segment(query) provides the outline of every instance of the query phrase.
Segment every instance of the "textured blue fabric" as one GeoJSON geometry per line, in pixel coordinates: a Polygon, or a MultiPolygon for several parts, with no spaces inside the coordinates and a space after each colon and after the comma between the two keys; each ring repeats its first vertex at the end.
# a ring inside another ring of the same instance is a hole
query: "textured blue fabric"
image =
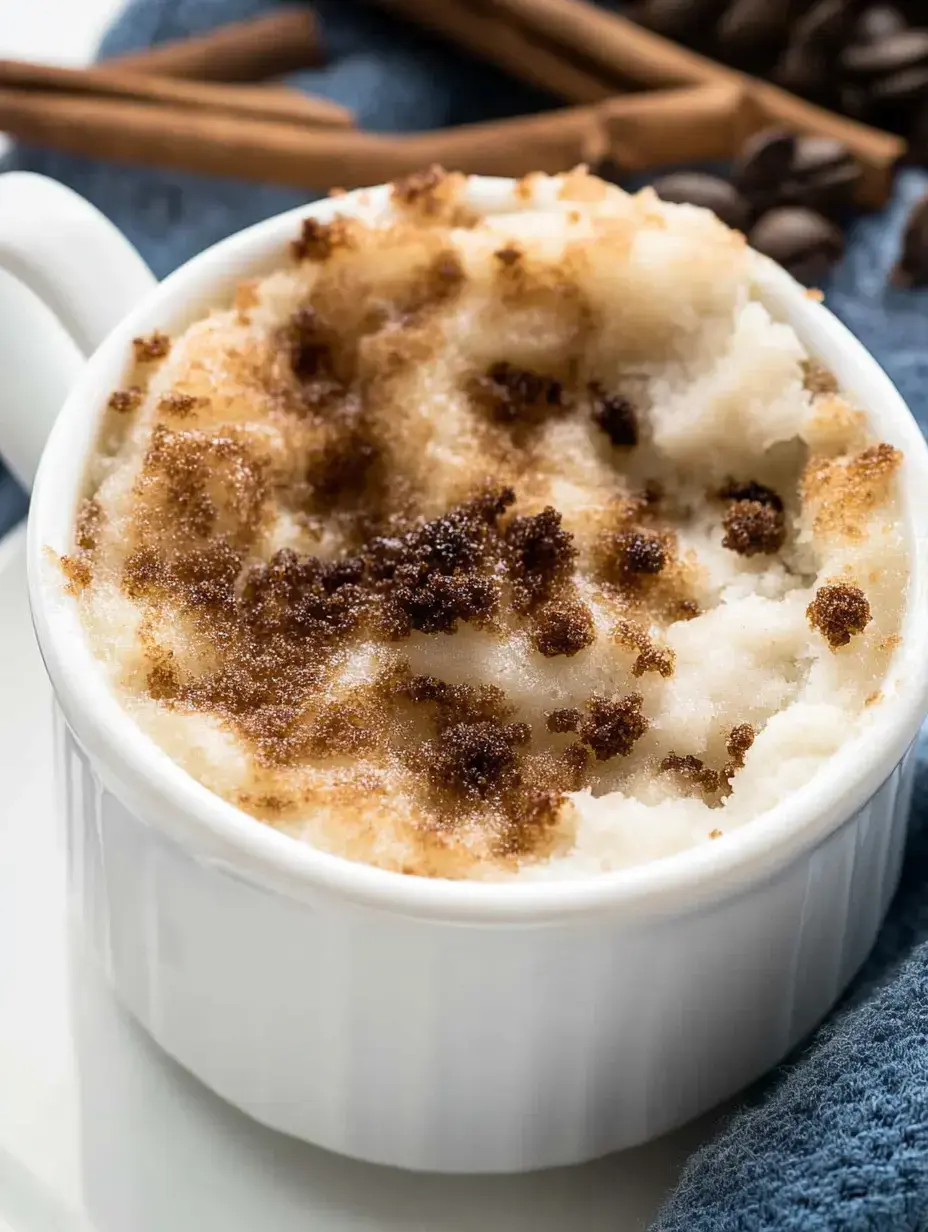
{"type": "MultiPolygon", "coordinates": [[[[928,1229],[928,755],[922,754],[902,885],[868,964],[841,1006],[792,1059],[750,1094],[747,1105],[712,1143],[692,1159],[655,1226],[663,1232],[846,1232],[914,1232],[928,1229]]],[[[293,82],[354,107],[363,126],[381,131],[431,127],[536,109],[550,100],[351,0],[315,0],[330,56],[327,67],[296,75],[293,82]]],[[[305,193],[179,174],[115,167],[45,151],[18,150],[6,165],[40,171],[65,181],[99,206],[133,241],[161,276],[200,249],[243,226],[310,199],[305,193]]],[[[902,292],[886,286],[907,208],[928,186],[925,175],[909,170],[898,177],[893,201],[883,213],[860,219],[851,231],[847,256],[826,288],[830,305],[884,364],[925,429],[928,423],[928,292],[902,292]]],[[[276,0],[133,0],[105,39],[101,53],[111,55],[262,11],[276,0]]],[[[25,504],[8,478],[0,478],[0,532],[20,515],[25,504]]]]}

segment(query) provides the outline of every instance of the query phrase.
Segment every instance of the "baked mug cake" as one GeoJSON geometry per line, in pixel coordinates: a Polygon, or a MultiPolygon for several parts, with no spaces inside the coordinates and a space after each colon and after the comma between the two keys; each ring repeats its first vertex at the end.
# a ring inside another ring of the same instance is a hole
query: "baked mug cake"
{"type": "Polygon", "coordinates": [[[4,371],[45,381],[25,415],[0,416],[0,448],[28,477],[53,419],[31,500],[27,557],[35,629],[56,697],[58,772],[72,916],[118,998],[169,1054],[225,1099],[272,1128],[377,1164],[444,1172],[511,1172],[575,1163],[654,1138],[732,1095],[789,1053],[830,1008],[868,953],[898,878],[912,781],[910,747],[928,705],[928,448],[897,391],[861,345],[793,280],[705,213],[623,194],[582,173],[517,181],[436,174],[308,205],[223,240],[157,285],[132,247],[88,203],[41,177],[0,175],[0,266],[28,282],[90,358],[61,411],[53,337],[41,334],[4,371]]]}
{"type": "Polygon", "coordinates": [[[122,385],[112,391],[77,519],[74,547],[60,560],[89,642],[125,712],[195,779],[263,824],[330,853],[398,872],[443,879],[584,878],[720,841],[807,783],[843,743],[875,721],[906,604],[908,564],[896,483],[903,454],[882,441],[834,378],[760,299],[747,243],[706,211],[623,192],[583,172],[523,180],[507,212],[483,214],[468,201],[464,177],[432,170],[393,186],[388,208],[304,221],[281,268],[240,282],[233,297],[184,329],[137,336],[122,385]]]}

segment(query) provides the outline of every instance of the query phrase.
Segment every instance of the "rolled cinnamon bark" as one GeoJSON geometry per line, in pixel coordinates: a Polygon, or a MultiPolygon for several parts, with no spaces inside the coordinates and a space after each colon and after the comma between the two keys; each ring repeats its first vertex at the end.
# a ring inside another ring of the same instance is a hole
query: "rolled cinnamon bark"
{"type": "MultiPolygon", "coordinates": [[[[439,5],[426,0],[377,0],[381,5],[459,41],[454,27],[464,24],[468,13],[491,14],[526,42],[541,39],[548,54],[557,56],[576,69],[577,65],[612,89],[646,88],[659,89],[698,84],[723,86],[740,91],[742,100],[733,145],[725,154],[731,157],[744,137],[769,124],[784,126],[796,132],[834,137],[846,144],[862,165],[863,173],[857,189],[858,201],[867,206],[882,205],[889,195],[894,167],[905,152],[905,143],[899,138],[815,106],[779,88],[709,60],[627,20],[583,0],[442,0],[439,5]]],[[[489,40],[483,48],[468,47],[537,85],[537,63],[530,74],[489,40]]],[[[652,165],[672,161],[657,142],[653,150],[652,165]]]]}
{"type": "Polygon", "coordinates": [[[140,52],[129,53],[101,63],[100,68],[112,67],[128,71],[224,82],[257,81],[321,64],[324,60],[317,22],[310,6],[294,4],[252,19],[224,25],[203,34],[166,42],[140,52]]]}
{"type": "Polygon", "coordinates": [[[473,4],[426,0],[382,0],[383,5],[440,34],[479,57],[490,60],[519,78],[571,102],[582,103],[598,102],[617,92],[608,75],[572,63],[562,48],[551,49],[528,33],[473,4]]]}
{"type": "Polygon", "coordinates": [[[319,190],[335,185],[350,188],[397,178],[432,163],[471,173],[520,176],[536,170],[556,172],[609,157],[631,172],[653,166],[655,149],[669,161],[718,157],[731,147],[741,105],[740,91],[722,86],[617,97],[600,104],[416,134],[384,135],[341,129],[314,128],[119,99],[0,90],[0,128],[28,140],[67,151],[131,164],[156,165],[319,190]]]}
{"type": "Polygon", "coordinates": [[[12,88],[61,94],[166,103],[196,110],[207,110],[253,118],[275,119],[306,125],[349,127],[353,118],[349,110],[329,100],[286,89],[267,90],[257,86],[219,84],[195,80],[186,80],[129,72],[125,70],[75,69],[11,60],[0,60],[0,89],[12,88]]]}

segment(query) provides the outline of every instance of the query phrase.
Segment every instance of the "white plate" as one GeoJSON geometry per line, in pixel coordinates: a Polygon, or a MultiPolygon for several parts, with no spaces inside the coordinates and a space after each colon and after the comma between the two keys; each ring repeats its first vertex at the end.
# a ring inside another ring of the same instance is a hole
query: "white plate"
{"type": "Polygon", "coordinates": [[[69,934],[65,904],[64,857],[56,817],[51,748],[50,691],[32,635],[25,590],[23,533],[17,530],[0,547],[0,1232],[178,1232],[511,1232],[559,1232],[575,1227],[587,1232],[629,1232],[646,1227],[688,1153],[703,1140],[719,1117],[711,1117],[650,1146],[581,1167],[517,1177],[473,1178],[420,1177],[351,1162],[264,1130],[216,1098],[162,1054],[114,1003],[96,971],[69,934]]]}

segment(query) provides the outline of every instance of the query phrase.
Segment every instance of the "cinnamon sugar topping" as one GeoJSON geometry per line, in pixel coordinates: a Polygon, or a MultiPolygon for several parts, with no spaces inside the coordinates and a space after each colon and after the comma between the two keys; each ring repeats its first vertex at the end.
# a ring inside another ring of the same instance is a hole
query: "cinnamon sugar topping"
{"type": "Polygon", "coordinates": [[[496,251],[493,255],[502,267],[511,267],[515,265],[522,259],[523,253],[515,244],[508,244],[496,251]]]}
{"type": "Polygon", "coordinates": [[[730,503],[723,516],[723,546],[742,555],[749,557],[758,554],[773,555],[780,551],[785,541],[786,529],[782,498],[770,488],[751,480],[743,484],[729,483],[719,495],[730,503]]]}
{"type": "Polygon", "coordinates": [[[820,534],[837,534],[849,539],[859,539],[864,536],[869,518],[873,511],[887,500],[891,482],[902,461],[901,453],[888,444],[883,443],[870,446],[852,457],[810,461],[802,480],[803,497],[813,510],[815,530],[820,534]]]}
{"type": "Polygon", "coordinates": [[[825,585],[818,589],[814,599],[807,609],[807,615],[811,626],[822,633],[833,650],[849,644],[853,636],[862,632],[871,620],[870,605],[863,591],[857,586],[839,583],[825,585]]]}
{"type": "Polygon", "coordinates": [[[804,388],[814,396],[829,395],[837,393],[839,389],[838,382],[831,372],[815,359],[807,359],[803,363],[804,388]]]}
{"type": "Polygon", "coordinates": [[[205,401],[195,396],[176,391],[172,391],[161,396],[158,406],[160,412],[176,419],[185,419],[192,415],[195,409],[205,401]]]}
{"type": "Polygon", "coordinates": [[[665,567],[667,562],[666,549],[659,535],[644,531],[634,530],[621,533],[615,540],[616,563],[620,573],[625,577],[659,574],[665,567]]]}
{"type": "Polygon", "coordinates": [[[744,762],[744,756],[754,743],[755,735],[753,727],[749,724],[739,724],[732,729],[727,740],[726,749],[733,766],[740,768],[744,762]]]}
{"type": "Polygon", "coordinates": [[[92,576],[90,567],[87,561],[77,556],[63,555],[60,559],[60,567],[67,580],[66,592],[75,597],[91,584],[92,576]]]}
{"type": "Polygon", "coordinates": [[[731,793],[733,776],[743,767],[745,754],[754,742],[755,734],[750,724],[740,724],[732,729],[726,742],[726,750],[730,760],[719,770],[708,767],[702,759],[692,754],[680,755],[672,752],[661,760],[659,767],[661,773],[672,772],[688,787],[715,799],[710,802],[716,805],[731,793]]]}
{"type": "Polygon", "coordinates": [[[138,386],[132,386],[125,389],[115,391],[109,396],[108,406],[110,410],[119,414],[129,414],[138,409],[143,399],[143,390],[138,386]]]}
{"type": "Polygon", "coordinates": [[[132,343],[136,362],[142,364],[152,363],[166,357],[170,351],[171,341],[167,335],[156,330],[150,336],[134,338],[132,343]]]}
{"type": "Polygon", "coordinates": [[[628,620],[620,620],[615,628],[614,637],[616,642],[638,652],[631,671],[635,677],[640,677],[649,672],[655,672],[666,679],[673,675],[674,665],[674,652],[668,648],[657,646],[645,631],[628,620]]]}
{"type": "Polygon", "coordinates": [[[731,503],[723,516],[723,525],[725,532],[722,542],[723,546],[744,556],[752,556],[757,554],[774,555],[783,547],[786,531],[782,512],[769,505],[756,501],[739,500],[731,503]]]}
{"type": "Polygon", "coordinates": [[[135,382],[113,393],[70,550],[59,565],[111,685],[166,752],[208,788],[293,838],[401,873],[441,877],[584,876],[662,855],[716,833],[707,809],[724,809],[726,834],[772,804],[830,754],[876,692],[899,631],[905,564],[894,477],[901,456],[889,446],[867,446],[866,420],[809,361],[786,324],[773,324],[755,295],[746,248],[709,215],[626,195],[581,171],[555,182],[528,176],[502,217],[482,220],[466,205],[464,177],[432,167],[363,202],[365,216],[305,219],[280,270],[244,281],[235,296],[171,343],[165,333],[135,340],[135,382]],[[810,745],[807,723],[824,702],[842,717],[810,745]],[[540,218],[521,207],[538,190],[549,204],[540,218]],[[855,654],[830,655],[867,627],[855,654]]]}
{"type": "Polygon", "coordinates": [[[492,365],[484,376],[476,378],[471,385],[472,397],[496,422],[504,424],[537,425],[567,409],[563,384],[552,376],[517,368],[504,361],[492,365]]]}
{"type": "Polygon", "coordinates": [[[594,383],[589,387],[593,400],[592,419],[604,432],[614,446],[629,448],[637,445],[639,436],[638,414],[630,400],[621,394],[607,394],[600,385],[594,383]]]}
{"type": "Polygon", "coordinates": [[[337,217],[326,223],[311,217],[303,220],[299,238],[291,243],[291,250],[294,260],[298,262],[306,260],[320,262],[328,260],[336,250],[351,248],[353,243],[351,222],[343,217],[337,217]]]}
{"type": "Polygon", "coordinates": [[[529,612],[535,607],[553,597],[568,581],[577,553],[572,536],[562,525],[562,515],[549,505],[538,514],[531,516],[517,516],[511,521],[505,533],[505,541],[509,554],[514,606],[517,611],[529,612]]]}
{"type": "Polygon", "coordinates": [[[547,605],[537,613],[534,623],[534,643],[537,650],[546,657],[566,656],[571,657],[592,644],[596,635],[592,615],[587,607],[575,599],[565,598],[547,605]]]}
{"type": "Polygon", "coordinates": [[[710,795],[718,792],[723,780],[719,772],[706,766],[701,759],[693,755],[679,755],[671,753],[662,759],[659,768],[662,773],[674,772],[689,785],[710,795]]]}
{"type": "Polygon", "coordinates": [[[434,203],[437,191],[446,181],[447,173],[440,165],[434,164],[429,167],[410,174],[394,183],[393,188],[393,199],[406,206],[434,203]]]}
{"type": "Polygon", "coordinates": [[[580,724],[579,732],[583,742],[589,746],[598,761],[605,761],[617,756],[628,756],[632,751],[634,745],[648,729],[649,722],[642,712],[644,699],[640,693],[631,693],[624,697],[612,699],[594,696],[588,704],[589,714],[580,724]]]}

